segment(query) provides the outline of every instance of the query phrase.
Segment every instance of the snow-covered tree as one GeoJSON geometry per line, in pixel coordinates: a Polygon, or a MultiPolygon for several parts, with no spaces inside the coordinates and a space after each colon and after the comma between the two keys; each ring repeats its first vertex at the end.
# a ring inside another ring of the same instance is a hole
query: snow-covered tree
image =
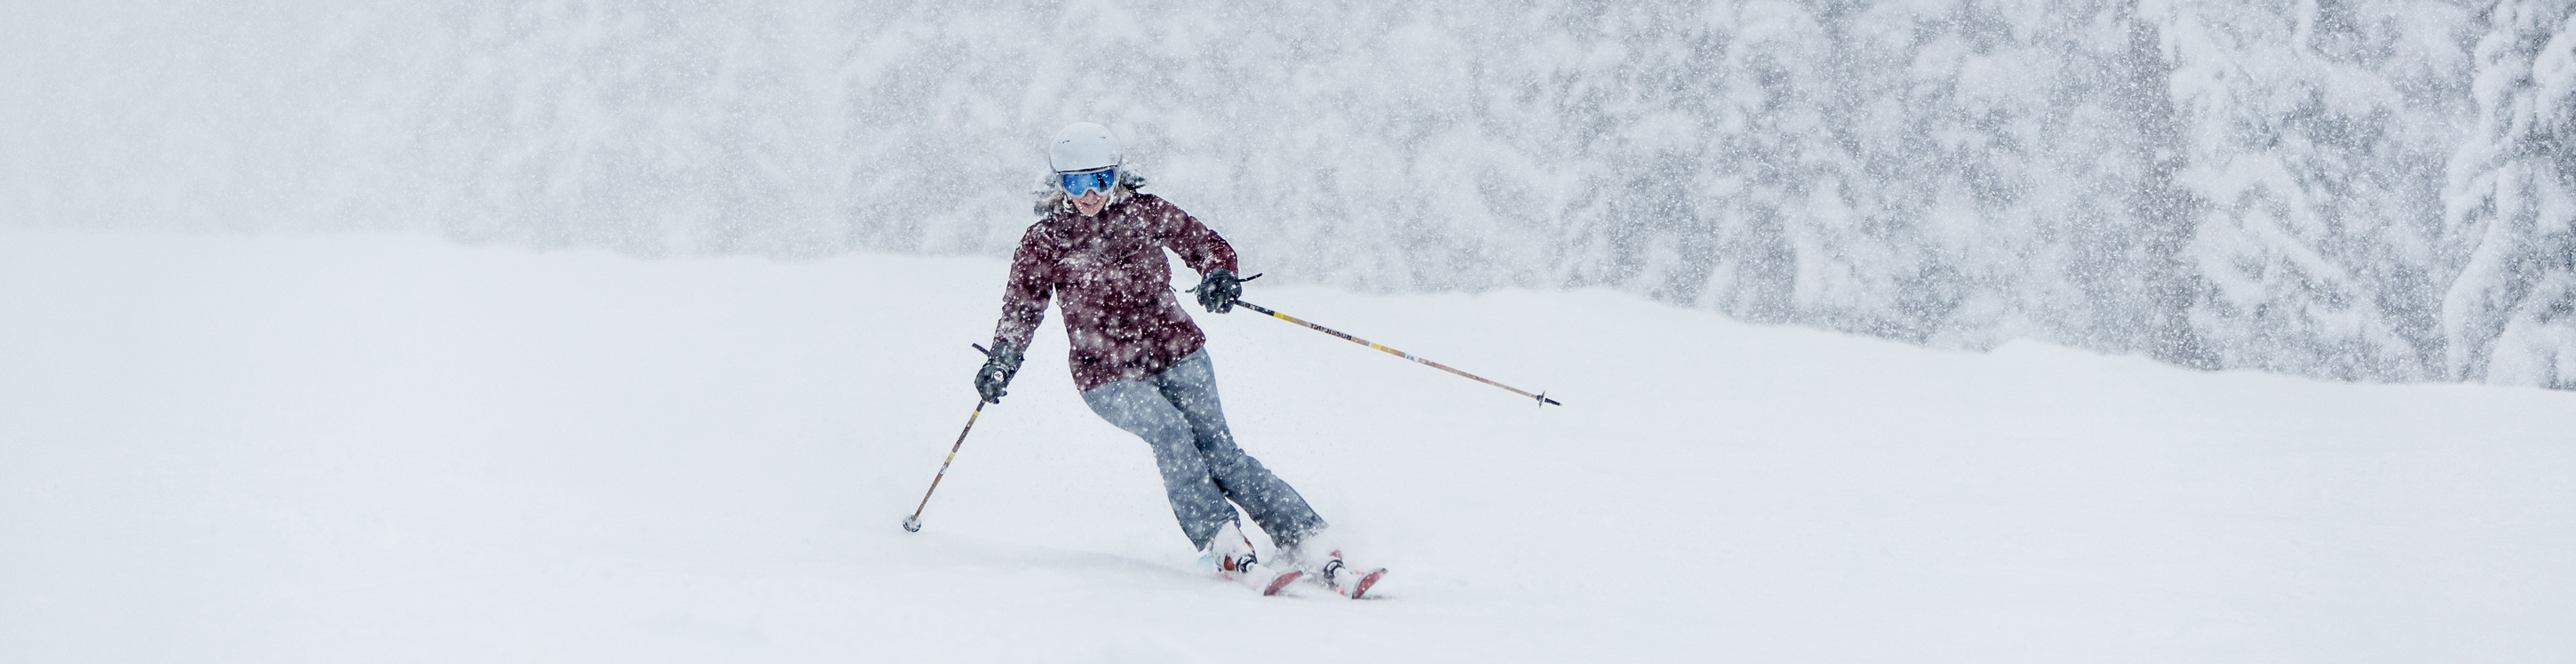
{"type": "Polygon", "coordinates": [[[2411,380],[2440,375],[2429,256],[2442,164],[2456,137],[2452,125],[2465,95],[2466,61],[2455,32],[2469,20],[2458,7],[2419,0],[2271,4],[2176,2],[2165,15],[2166,42],[2178,67],[2171,88],[2188,128],[2180,178],[2200,207],[2186,259],[2209,287],[2193,310],[2194,325],[2215,343],[2225,365],[2354,379],[2411,380]]]}
{"type": "Polygon", "coordinates": [[[2444,266],[2455,274],[2442,305],[2447,370],[2455,379],[2576,389],[2576,2],[2503,0],[2487,10],[2488,31],[2475,48],[2477,128],[2452,159],[2446,196],[2448,232],[2444,266]]]}

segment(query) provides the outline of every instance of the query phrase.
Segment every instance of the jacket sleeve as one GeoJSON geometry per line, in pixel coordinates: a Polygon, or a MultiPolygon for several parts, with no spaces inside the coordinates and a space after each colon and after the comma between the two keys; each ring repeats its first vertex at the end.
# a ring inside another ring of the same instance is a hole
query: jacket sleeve
{"type": "Polygon", "coordinates": [[[1181,258],[1186,265],[1203,275],[1216,267],[1239,273],[1236,254],[1228,242],[1211,229],[1177,207],[1157,197],[1153,199],[1156,209],[1152,212],[1160,222],[1162,243],[1181,258]]]}
{"type": "Polygon", "coordinates": [[[1046,308],[1052,296],[1054,281],[1051,272],[1054,261],[1049,259],[1050,249],[1042,239],[1040,229],[1032,227],[1024,236],[1014,255],[1009,276],[1004,286],[1002,313],[994,335],[995,344],[1007,343],[1024,352],[1028,349],[1037,327],[1042,323],[1046,308]]]}

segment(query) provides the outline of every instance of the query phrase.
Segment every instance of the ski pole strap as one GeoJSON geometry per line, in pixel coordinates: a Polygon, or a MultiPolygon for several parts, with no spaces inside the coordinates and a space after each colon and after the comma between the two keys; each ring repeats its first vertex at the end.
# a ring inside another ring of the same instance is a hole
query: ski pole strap
{"type": "Polygon", "coordinates": [[[1237,300],[1235,304],[1259,313],[1290,322],[1411,361],[1445,371],[1536,400],[1541,405],[1564,405],[1540,393],[1535,394],[1495,382],[1439,363],[1319,325],[1245,301],[1237,300]]]}

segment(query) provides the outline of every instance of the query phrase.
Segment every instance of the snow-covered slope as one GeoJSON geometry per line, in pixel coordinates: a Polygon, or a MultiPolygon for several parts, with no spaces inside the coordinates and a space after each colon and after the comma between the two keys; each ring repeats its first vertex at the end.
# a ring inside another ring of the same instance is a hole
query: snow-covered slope
{"type": "Polygon", "coordinates": [[[967,382],[995,313],[1000,262],[861,254],[794,264],[747,258],[642,261],[593,250],[541,253],[400,236],[230,238],[18,233],[0,237],[0,661],[687,661],[2543,661],[2575,657],[2576,393],[2455,385],[2348,385],[2245,373],[2201,373],[2028,343],[1971,355],[1792,328],[1750,326],[1609,291],[1372,297],[1314,287],[1252,287],[1247,299],[1565,400],[1551,409],[1264,317],[1203,315],[1238,436],[1341,526],[1355,553],[1395,568],[1382,602],[1257,597],[1194,571],[1141,444],[1092,417],[1071,393],[1053,320],[1009,399],[987,410],[914,535],[899,529],[974,402],[967,382]]]}

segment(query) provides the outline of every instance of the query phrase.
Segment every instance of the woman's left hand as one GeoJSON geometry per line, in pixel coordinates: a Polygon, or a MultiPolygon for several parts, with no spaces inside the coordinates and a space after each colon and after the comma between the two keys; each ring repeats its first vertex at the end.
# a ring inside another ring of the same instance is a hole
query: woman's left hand
{"type": "Polygon", "coordinates": [[[1192,290],[1196,293],[1198,300],[1208,312],[1221,314],[1229,312],[1242,292],[1240,282],[1234,273],[1224,268],[1217,268],[1207,272],[1201,284],[1192,290]]]}

